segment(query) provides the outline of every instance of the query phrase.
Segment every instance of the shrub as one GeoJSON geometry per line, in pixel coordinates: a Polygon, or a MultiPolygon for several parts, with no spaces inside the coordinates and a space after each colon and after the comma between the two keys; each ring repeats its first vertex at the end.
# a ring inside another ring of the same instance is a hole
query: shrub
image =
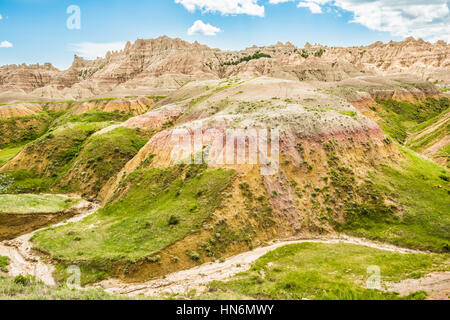
{"type": "Polygon", "coordinates": [[[196,262],[201,263],[202,263],[202,258],[201,260],[200,254],[195,251],[190,251],[192,252],[187,252],[188,255],[190,259],[196,262]]]}
{"type": "Polygon", "coordinates": [[[24,286],[28,286],[30,285],[35,281],[35,277],[31,275],[28,275],[24,276],[21,274],[19,274],[19,275],[15,277],[13,281],[14,281],[15,284],[19,284],[24,286]]]}
{"type": "Polygon", "coordinates": [[[174,215],[173,215],[171,216],[170,217],[168,223],[170,225],[178,225],[179,223],[180,222],[178,217],[174,215]]]}
{"type": "Polygon", "coordinates": [[[259,51],[258,50],[255,54],[243,57],[235,61],[222,63],[224,64],[222,65],[237,65],[244,62],[249,62],[249,61],[258,59],[263,58],[271,58],[271,56],[267,54],[263,53],[262,53],[259,51]]]}
{"type": "Polygon", "coordinates": [[[8,257],[6,257],[0,256],[0,269],[1,271],[6,273],[7,272],[8,272],[7,266],[9,265],[10,261],[8,257]]]}

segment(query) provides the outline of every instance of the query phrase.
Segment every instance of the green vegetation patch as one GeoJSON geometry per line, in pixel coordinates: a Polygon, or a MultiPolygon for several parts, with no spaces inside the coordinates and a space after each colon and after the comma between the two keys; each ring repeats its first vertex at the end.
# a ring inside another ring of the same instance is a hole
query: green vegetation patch
{"type": "Polygon", "coordinates": [[[68,171],[81,149],[87,139],[96,132],[112,124],[109,122],[96,122],[94,123],[73,123],[62,126],[48,133],[31,144],[28,144],[23,151],[33,160],[38,153],[39,159],[33,163],[43,162],[45,165],[38,168],[35,167],[2,173],[0,173],[0,193],[41,193],[48,192],[53,185],[68,171]]]}
{"type": "Polygon", "coordinates": [[[132,159],[138,152],[148,141],[148,135],[144,135],[137,130],[123,127],[120,127],[106,133],[91,136],[77,155],[76,165],[68,171],[69,176],[74,169],[80,171],[75,177],[75,181],[66,181],[64,185],[60,184],[59,187],[63,192],[71,192],[82,191],[80,188],[79,180],[88,178],[91,183],[91,191],[95,192],[99,192],[101,188],[110,178],[118,173],[128,161],[132,159]]]}
{"type": "Polygon", "coordinates": [[[385,165],[371,175],[371,180],[358,188],[357,192],[363,199],[362,203],[350,202],[346,204],[346,223],[337,225],[338,230],[358,236],[386,241],[403,246],[439,252],[450,252],[450,187],[449,183],[450,177],[450,171],[430,161],[425,160],[407,149],[402,149],[407,158],[398,168],[385,165]],[[392,204],[387,203],[388,199],[392,204]]]}
{"type": "Polygon", "coordinates": [[[209,170],[200,165],[187,166],[181,165],[167,169],[140,169],[135,171],[122,182],[113,202],[109,203],[97,213],[80,222],[39,232],[32,239],[36,247],[51,254],[53,258],[64,263],[76,264],[90,270],[90,274],[111,271],[111,262],[134,262],[150,257],[171,244],[200,229],[202,225],[212,214],[221,202],[221,194],[228,187],[235,172],[230,170],[209,170]]]}
{"type": "Polygon", "coordinates": [[[450,99],[443,97],[439,99],[429,98],[420,103],[413,103],[402,101],[390,100],[377,100],[378,105],[383,109],[383,113],[374,109],[383,120],[383,121],[380,125],[385,132],[402,144],[406,141],[408,134],[412,130],[417,130],[418,125],[439,115],[450,107],[450,99]]]}
{"type": "Polygon", "coordinates": [[[61,175],[61,171],[65,171],[67,169],[67,165],[76,157],[87,139],[96,132],[112,124],[108,122],[95,122],[93,123],[74,123],[59,127],[42,138],[35,143],[29,146],[30,149],[43,148],[43,150],[51,148],[50,153],[46,154],[48,160],[52,163],[48,166],[53,168],[46,173],[54,177],[61,175]]]}
{"type": "Polygon", "coordinates": [[[7,147],[13,145],[17,145],[21,143],[34,140],[45,134],[49,126],[56,116],[55,113],[50,114],[49,112],[41,112],[36,114],[22,117],[13,117],[4,119],[0,119],[0,148],[7,147]]]}
{"type": "Polygon", "coordinates": [[[367,272],[369,266],[379,266],[381,273],[381,282],[396,282],[409,278],[418,278],[432,271],[441,270],[448,259],[447,255],[425,254],[402,254],[383,251],[363,246],[348,244],[334,244],[302,243],[284,246],[266,254],[255,262],[250,271],[236,275],[233,280],[226,282],[214,282],[210,284],[210,293],[206,296],[213,299],[226,293],[230,299],[242,298],[292,300],[297,300],[305,298],[319,300],[380,300],[403,299],[424,299],[427,293],[417,292],[403,298],[394,293],[371,289],[366,289],[366,282],[372,274],[367,272]]]}
{"type": "Polygon", "coordinates": [[[350,117],[355,118],[357,117],[357,113],[352,111],[348,111],[344,110],[345,111],[338,111],[343,115],[345,115],[350,117]]]}
{"type": "Polygon", "coordinates": [[[438,116],[432,118],[413,128],[413,132],[417,132],[409,140],[407,146],[413,150],[419,152],[423,151],[446,136],[450,134],[450,120],[444,120],[444,119],[450,111],[450,108],[449,108],[438,116]],[[424,134],[420,137],[417,137],[426,130],[430,132],[424,134]],[[433,126],[433,128],[429,128],[433,126]],[[437,123],[440,122],[440,124],[437,123]]]}
{"type": "Polygon", "coordinates": [[[25,143],[20,143],[20,144],[9,146],[3,149],[0,149],[0,167],[2,166],[17,155],[24,147],[25,145],[25,143]]]}
{"type": "Polygon", "coordinates": [[[72,115],[68,118],[68,122],[83,122],[88,123],[99,122],[114,121],[119,122],[123,122],[129,119],[133,115],[128,113],[122,113],[117,111],[113,112],[107,112],[95,110],[92,110],[85,113],[78,115],[72,115]]]}
{"type": "Polygon", "coordinates": [[[80,199],[69,198],[64,196],[54,195],[41,195],[24,194],[20,195],[0,195],[0,213],[13,213],[20,214],[43,213],[57,213],[69,209],[80,202],[80,199]]]}
{"type": "Polygon", "coordinates": [[[117,100],[117,98],[115,97],[106,97],[104,98],[97,98],[88,100],[88,102],[96,102],[111,101],[117,100]]]}
{"type": "Polygon", "coordinates": [[[53,179],[43,178],[39,177],[35,172],[21,169],[21,170],[5,172],[6,173],[0,173],[0,194],[8,194],[31,193],[41,193],[49,191],[50,188],[53,183],[53,179]]]}
{"type": "Polygon", "coordinates": [[[242,57],[239,59],[235,61],[227,62],[223,63],[223,65],[237,65],[244,62],[248,62],[252,60],[255,60],[263,58],[270,58],[272,57],[268,54],[263,53],[259,51],[258,51],[252,55],[242,57]]]}
{"type": "Polygon", "coordinates": [[[145,97],[154,101],[154,103],[157,103],[162,100],[167,98],[169,96],[159,95],[161,96],[154,95],[150,95],[152,96],[147,96],[145,97]]]}
{"type": "Polygon", "coordinates": [[[78,290],[70,288],[65,285],[54,287],[47,286],[40,282],[35,281],[33,277],[25,276],[16,277],[15,279],[2,276],[0,276],[0,300],[116,300],[127,299],[127,298],[108,294],[102,290],[98,289],[78,290]]]}
{"type": "Polygon", "coordinates": [[[100,123],[104,122],[119,123],[123,122],[134,116],[130,113],[116,111],[112,112],[108,112],[97,110],[91,110],[82,114],[67,113],[52,123],[52,128],[60,127],[69,123],[86,123],[84,124],[93,123],[100,123]]]}
{"type": "Polygon", "coordinates": [[[439,154],[441,156],[445,156],[450,157],[450,145],[445,147],[444,147],[439,154]]]}
{"type": "Polygon", "coordinates": [[[10,263],[10,259],[8,257],[0,256],[0,271],[7,273],[8,272],[8,268],[7,268],[10,263]]]}

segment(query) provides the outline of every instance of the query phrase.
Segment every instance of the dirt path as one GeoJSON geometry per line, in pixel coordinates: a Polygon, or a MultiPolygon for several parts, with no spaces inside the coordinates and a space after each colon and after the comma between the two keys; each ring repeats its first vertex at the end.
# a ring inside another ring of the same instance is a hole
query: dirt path
{"type": "Polygon", "coordinates": [[[127,295],[132,296],[142,294],[149,296],[160,296],[166,294],[185,294],[194,289],[200,292],[205,290],[210,282],[215,280],[220,281],[225,280],[230,278],[238,273],[248,270],[252,263],[267,253],[285,245],[292,244],[309,242],[318,243],[345,243],[361,245],[382,250],[404,254],[411,253],[422,253],[424,252],[400,248],[392,245],[373,242],[346,236],[341,236],[337,237],[327,237],[312,239],[304,239],[280,241],[266,247],[257,248],[252,251],[246,252],[227,259],[225,262],[207,263],[192,269],[180,271],[169,275],[163,279],[159,279],[140,284],[132,284],[124,283],[119,280],[113,279],[104,281],[95,286],[101,288],[110,293],[127,295]]]}
{"type": "Polygon", "coordinates": [[[428,294],[427,300],[450,300],[450,272],[436,272],[428,275],[422,278],[418,279],[407,279],[402,281],[398,283],[388,283],[386,284],[389,291],[397,292],[401,295],[408,295],[414,292],[423,290],[427,292],[428,294]]]}
{"type": "MultiPolygon", "coordinates": [[[[29,241],[34,234],[43,229],[40,229],[12,240],[0,242],[0,256],[6,256],[10,258],[10,263],[8,267],[10,276],[14,277],[20,274],[24,275],[29,274],[34,276],[48,285],[54,285],[56,284],[52,275],[54,269],[54,265],[43,262],[40,257],[39,257],[32,252],[32,243],[29,241]]],[[[99,206],[95,204],[82,200],[76,207],[72,208],[78,210],[82,213],[65,221],[52,226],[55,227],[79,221],[92,214],[98,210],[99,206]]]]}

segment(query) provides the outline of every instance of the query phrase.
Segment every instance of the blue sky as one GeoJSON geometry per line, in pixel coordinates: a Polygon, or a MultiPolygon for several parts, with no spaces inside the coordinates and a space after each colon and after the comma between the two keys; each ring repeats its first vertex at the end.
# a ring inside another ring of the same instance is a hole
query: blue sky
{"type": "Polygon", "coordinates": [[[50,62],[62,69],[69,67],[75,53],[89,57],[110,48],[120,48],[126,40],[133,41],[139,38],[153,38],[163,35],[181,38],[191,42],[195,41],[223,49],[241,49],[254,45],[266,45],[289,41],[301,47],[307,42],[341,46],[365,45],[378,41],[400,40],[407,36],[421,36],[427,40],[448,39],[450,32],[448,0],[298,0],[106,0],[0,0],[0,65],[9,64],[50,62]],[[66,22],[70,15],[66,11],[70,5],[77,5],[81,12],[81,28],[77,30],[68,30],[66,22]]]}

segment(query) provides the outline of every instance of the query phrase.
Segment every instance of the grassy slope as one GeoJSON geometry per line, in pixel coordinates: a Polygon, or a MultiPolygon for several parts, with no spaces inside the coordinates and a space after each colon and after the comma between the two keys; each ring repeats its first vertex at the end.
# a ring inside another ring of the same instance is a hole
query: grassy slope
{"type": "Polygon", "coordinates": [[[25,145],[24,143],[20,143],[13,146],[10,146],[3,149],[0,149],[0,167],[17,155],[24,147],[25,145]]]}
{"type": "Polygon", "coordinates": [[[24,168],[20,170],[2,173],[0,175],[0,193],[25,193],[48,192],[53,184],[62,177],[67,172],[75,158],[85,142],[91,135],[107,126],[115,123],[113,122],[90,122],[86,123],[70,123],[55,129],[24,148],[23,152],[29,153],[30,158],[39,153],[39,161],[45,162],[45,166],[39,174],[33,170],[35,168],[24,168]]]}
{"type": "MultiPolygon", "coordinates": [[[[431,119],[413,128],[412,131],[414,133],[408,140],[407,146],[413,150],[417,152],[421,152],[428,148],[450,134],[450,120],[442,121],[441,125],[434,128],[429,132],[421,137],[418,137],[418,135],[432,127],[442,119],[450,112],[450,108],[449,108],[438,116],[434,117],[431,119]]],[[[448,145],[438,151],[437,156],[445,156],[450,157],[450,145],[448,145]]]]}
{"type": "Polygon", "coordinates": [[[450,186],[448,182],[450,172],[446,169],[422,158],[407,149],[402,149],[408,159],[398,167],[382,166],[377,172],[372,174],[371,185],[376,191],[400,205],[397,209],[401,209],[400,213],[375,201],[367,201],[355,207],[348,208],[348,219],[346,224],[337,226],[339,230],[358,236],[387,241],[404,246],[442,252],[450,252],[450,186]]]}
{"type": "MultiPolygon", "coordinates": [[[[234,299],[238,298],[269,299],[279,299],[286,300],[307,298],[312,299],[342,299],[346,300],[369,299],[400,299],[396,294],[375,290],[369,290],[364,287],[369,275],[366,268],[373,265],[381,267],[381,282],[398,281],[409,278],[416,278],[435,270],[442,270],[442,265],[448,260],[448,256],[442,255],[409,254],[405,255],[387,252],[367,247],[347,244],[327,244],[301,243],[282,247],[267,254],[256,261],[250,271],[235,276],[233,280],[226,282],[214,282],[210,284],[210,292],[200,298],[217,299],[234,299]]],[[[423,299],[427,295],[423,292],[419,292],[401,299],[423,299]]]]}
{"type": "Polygon", "coordinates": [[[122,297],[110,295],[103,291],[98,289],[80,290],[71,289],[66,286],[54,287],[50,287],[40,283],[23,284],[18,282],[13,279],[6,277],[0,276],[0,300],[111,300],[126,299],[122,297]]]}
{"type": "Polygon", "coordinates": [[[62,116],[53,122],[52,125],[53,128],[69,123],[85,123],[106,122],[112,121],[117,122],[123,122],[129,119],[132,115],[127,113],[113,112],[108,112],[96,110],[90,110],[90,111],[77,115],[71,113],[67,113],[62,116]]]}
{"type": "Polygon", "coordinates": [[[11,146],[17,145],[27,141],[32,141],[43,135],[47,131],[49,126],[53,120],[60,116],[63,112],[55,112],[47,110],[48,111],[43,111],[36,114],[22,117],[15,117],[4,119],[0,119],[0,147],[11,146]]]}
{"type": "Polygon", "coordinates": [[[118,173],[128,161],[132,159],[145,144],[148,140],[148,136],[141,135],[135,130],[123,127],[119,127],[107,133],[90,137],[77,155],[76,164],[66,174],[71,175],[74,170],[76,173],[72,179],[63,177],[64,183],[59,183],[59,189],[68,192],[77,192],[82,191],[85,195],[91,192],[97,193],[100,189],[110,178],[118,173]],[[89,187],[80,184],[80,180],[87,178],[90,183],[89,187]],[[92,172],[86,176],[86,171],[92,172]]]}
{"type": "Polygon", "coordinates": [[[380,124],[381,128],[398,142],[404,145],[409,133],[420,130],[422,124],[433,119],[437,120],[439,115],[450,107],[450,101],[448,98],[434,99],[431,98],[426,100],[422,103],[417,103],[415,104],[408,102],[392,100],[378,100],[378,106],[383,110],[375,109],[377,113],[383,120],[380,124]]]}
{"type": "MultiPolygon", "coordinates": [[[[62,113],[50,126],[50,131],[42,137],[27,146],[24,150],[30,153],[30,160],[36,153],[40,153],[39,157],[46,165],[41,172],[37,172],[33,169],[37,162],[19,170],[0,174],[0,193],[14,193],[57,192],[62,193],[84,191],[90,195],[95,195],[106,181],[120,170],[126,162],[130,160],[148,140],[148,136],[141,134],[136,130],[124,128],[118,128],[104,135],[91,136],[97,131],[107,126],[120,123],[130,118],[130,114],[115,112],[107,112],[92,110],[79,115],[68,112],[62,113]],[[75,173],[75,178],[64,179],[65,175],[71,170],[74,163],[78,164],[80,173],[75,173]],[[86,180],[85,169],[93,169],[89,178],[89,188],[80,184],[80,180],[86,180]]],[[[10,148],[0,151],[0,165],[9,160],[22,149],[15,145],[10,148]]]]}
{"type": "MultiPolygon", "coordinates": [[[[123,182],[122,187],[127,190],[116,202],[108,204],[105,208],[81,222],[39,232],[32,239],[36,247],[50,253],[55,258],[66,263],[76,263],[95,272],[99,270],[110,271],[110,261],[133,262],[149,257],[194,231],[200,229],[204,221],[208,219],[220,203],[222,193],[229,184],[234,175],[234,171],[222,170],[206,170],[198,166],[178,166],[166,170],[160,169],[142,169],[135,172],[123,182]],[[187,178],[182,179],[185,173],[187,178]]],[[[89,272],[82,274],[88,276],[89,272]]]]}
{"type": "Polygon", "coordinates": [[[55,195],[37,195],[0,195],[0,213],[16,213],[20,214],[37,213],[57,213],[69,209],[78,203],[81,200],[55,195]]]}

